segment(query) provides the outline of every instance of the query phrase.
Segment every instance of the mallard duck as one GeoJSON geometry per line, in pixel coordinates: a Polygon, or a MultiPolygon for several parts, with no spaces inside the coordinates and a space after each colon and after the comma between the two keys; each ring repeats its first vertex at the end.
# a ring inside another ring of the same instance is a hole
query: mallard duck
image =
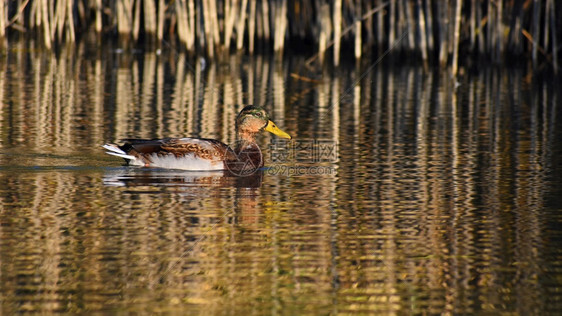
{"type": "Polygon", "coordinates": [[[129,165],[189,170],[226,170],[238,174],[245,174],[253,172],[264,165],[263,156],[255,140],[256,134],[264,130],[283,138],[291,139],[290,135],[278,128],[262,107],[250,105],[243,108],[236,118],[236,130],[237,140],[235,146],[232,148],[218,140],[202,138],[185,138],[143,139],[124,139],[124,145],[109,144],[103,145],[108,154],[123,158],[129,165]]]}

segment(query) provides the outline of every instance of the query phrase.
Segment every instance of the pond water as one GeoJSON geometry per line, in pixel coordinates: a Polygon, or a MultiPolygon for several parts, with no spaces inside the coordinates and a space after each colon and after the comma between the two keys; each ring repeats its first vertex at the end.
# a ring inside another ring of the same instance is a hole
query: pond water
{"type": "Polygon", "coordinates": [[[0,314],[23,312],[106,313],[299,314],[373,313],[391,314],[472,313],[555,314],[562,312],[562,127],[560,84],[553,78],[531,74],[522,69],[479,68],[452,80],[447,73],[388,63],[326,69],[305,65],[305,57],[287,58],[282,64],[266,57],[233,57],[221,63],[189,59],[181,55],[61,52],[55,55],[13,48],[0,59],[0,314]],[[192,172],[128,167],[118,158],[106,155],[100,145],[133,137],[199,136],[234,143],[234,117],[244,104],[263,104],[277,125],[294,137],[287,143],[265,134],[259,138],[267,167],[247,177],[234,177],[215,172],[192,172]]]}

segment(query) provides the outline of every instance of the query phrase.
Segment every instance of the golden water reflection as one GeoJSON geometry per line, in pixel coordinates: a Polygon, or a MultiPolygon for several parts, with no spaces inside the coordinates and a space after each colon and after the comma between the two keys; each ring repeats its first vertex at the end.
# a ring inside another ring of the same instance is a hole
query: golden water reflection
{"type": "Polygon", "coordinates": [[[556,242],[560,237],[559,157],[562,138],[557,124],[559,92],[547,82],[526,76],[522,70],[489,69],[459,78],[458,86],[446,73],[424,73],[422,69],[377,67],[355,86],[364,69],[319,70],[304,68],[304,57],[277,64],[264,57],[247,60],[236,56],[224,65],[189,59],[182,55],[122,55],[114,53],[86,59],[64,51],[57,58],[17,49],[4,55],[0,68],[0,151],[0,289],[2,312],[157,312],[329,314],[356,312],[398,314],[421,313],[507,313],[530,314],[559,311],[562,255],[556,242]],[[128,137],[158,137],[192,135],[234,142],[234,117],[244,104],[264,104],[277,124],[301,142],[318,138],[337,149],[337,155],[325,160],[306,152],[311,147],[297,146],[292,156],[274,162],[269,135],[260,139],[269,168],[245,180],[214,173],[186,173],[123,167],[120,160],[105,155],[98,145],[128,137]],[[284,172],[295,166],[335,171],[322,174],[292,174],[284,172]]]}

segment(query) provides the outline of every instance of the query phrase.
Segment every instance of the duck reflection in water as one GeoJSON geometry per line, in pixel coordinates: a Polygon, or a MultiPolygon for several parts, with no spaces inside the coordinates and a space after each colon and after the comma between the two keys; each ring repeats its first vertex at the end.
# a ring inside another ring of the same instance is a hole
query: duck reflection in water
{"type": "Polygon", "coordinates": [[[205,187],[225,187],[248,188],[259,188],[262,182],[264,172],[263,168],[255,170],[250,174],[240,175],[235,175],[231,172],[227,170],[215,171],[195,171],[173,170],[154,168],[134,168],[118,167],[120,168],[109,169],[105,174],[103,178],[103,184],[110,186],[139,187],[153,186],[174,188],[205,187]]]}

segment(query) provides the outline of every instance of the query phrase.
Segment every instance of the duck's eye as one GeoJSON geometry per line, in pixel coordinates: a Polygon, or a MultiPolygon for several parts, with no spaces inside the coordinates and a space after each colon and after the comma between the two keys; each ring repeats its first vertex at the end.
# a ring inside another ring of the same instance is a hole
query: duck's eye
{"type": "Polygon", "coordinates": [[[262,116],[262,113],[261,112],[257,112],[256,114],[255,112],[255,116],[260,117],[262,116]]]}

